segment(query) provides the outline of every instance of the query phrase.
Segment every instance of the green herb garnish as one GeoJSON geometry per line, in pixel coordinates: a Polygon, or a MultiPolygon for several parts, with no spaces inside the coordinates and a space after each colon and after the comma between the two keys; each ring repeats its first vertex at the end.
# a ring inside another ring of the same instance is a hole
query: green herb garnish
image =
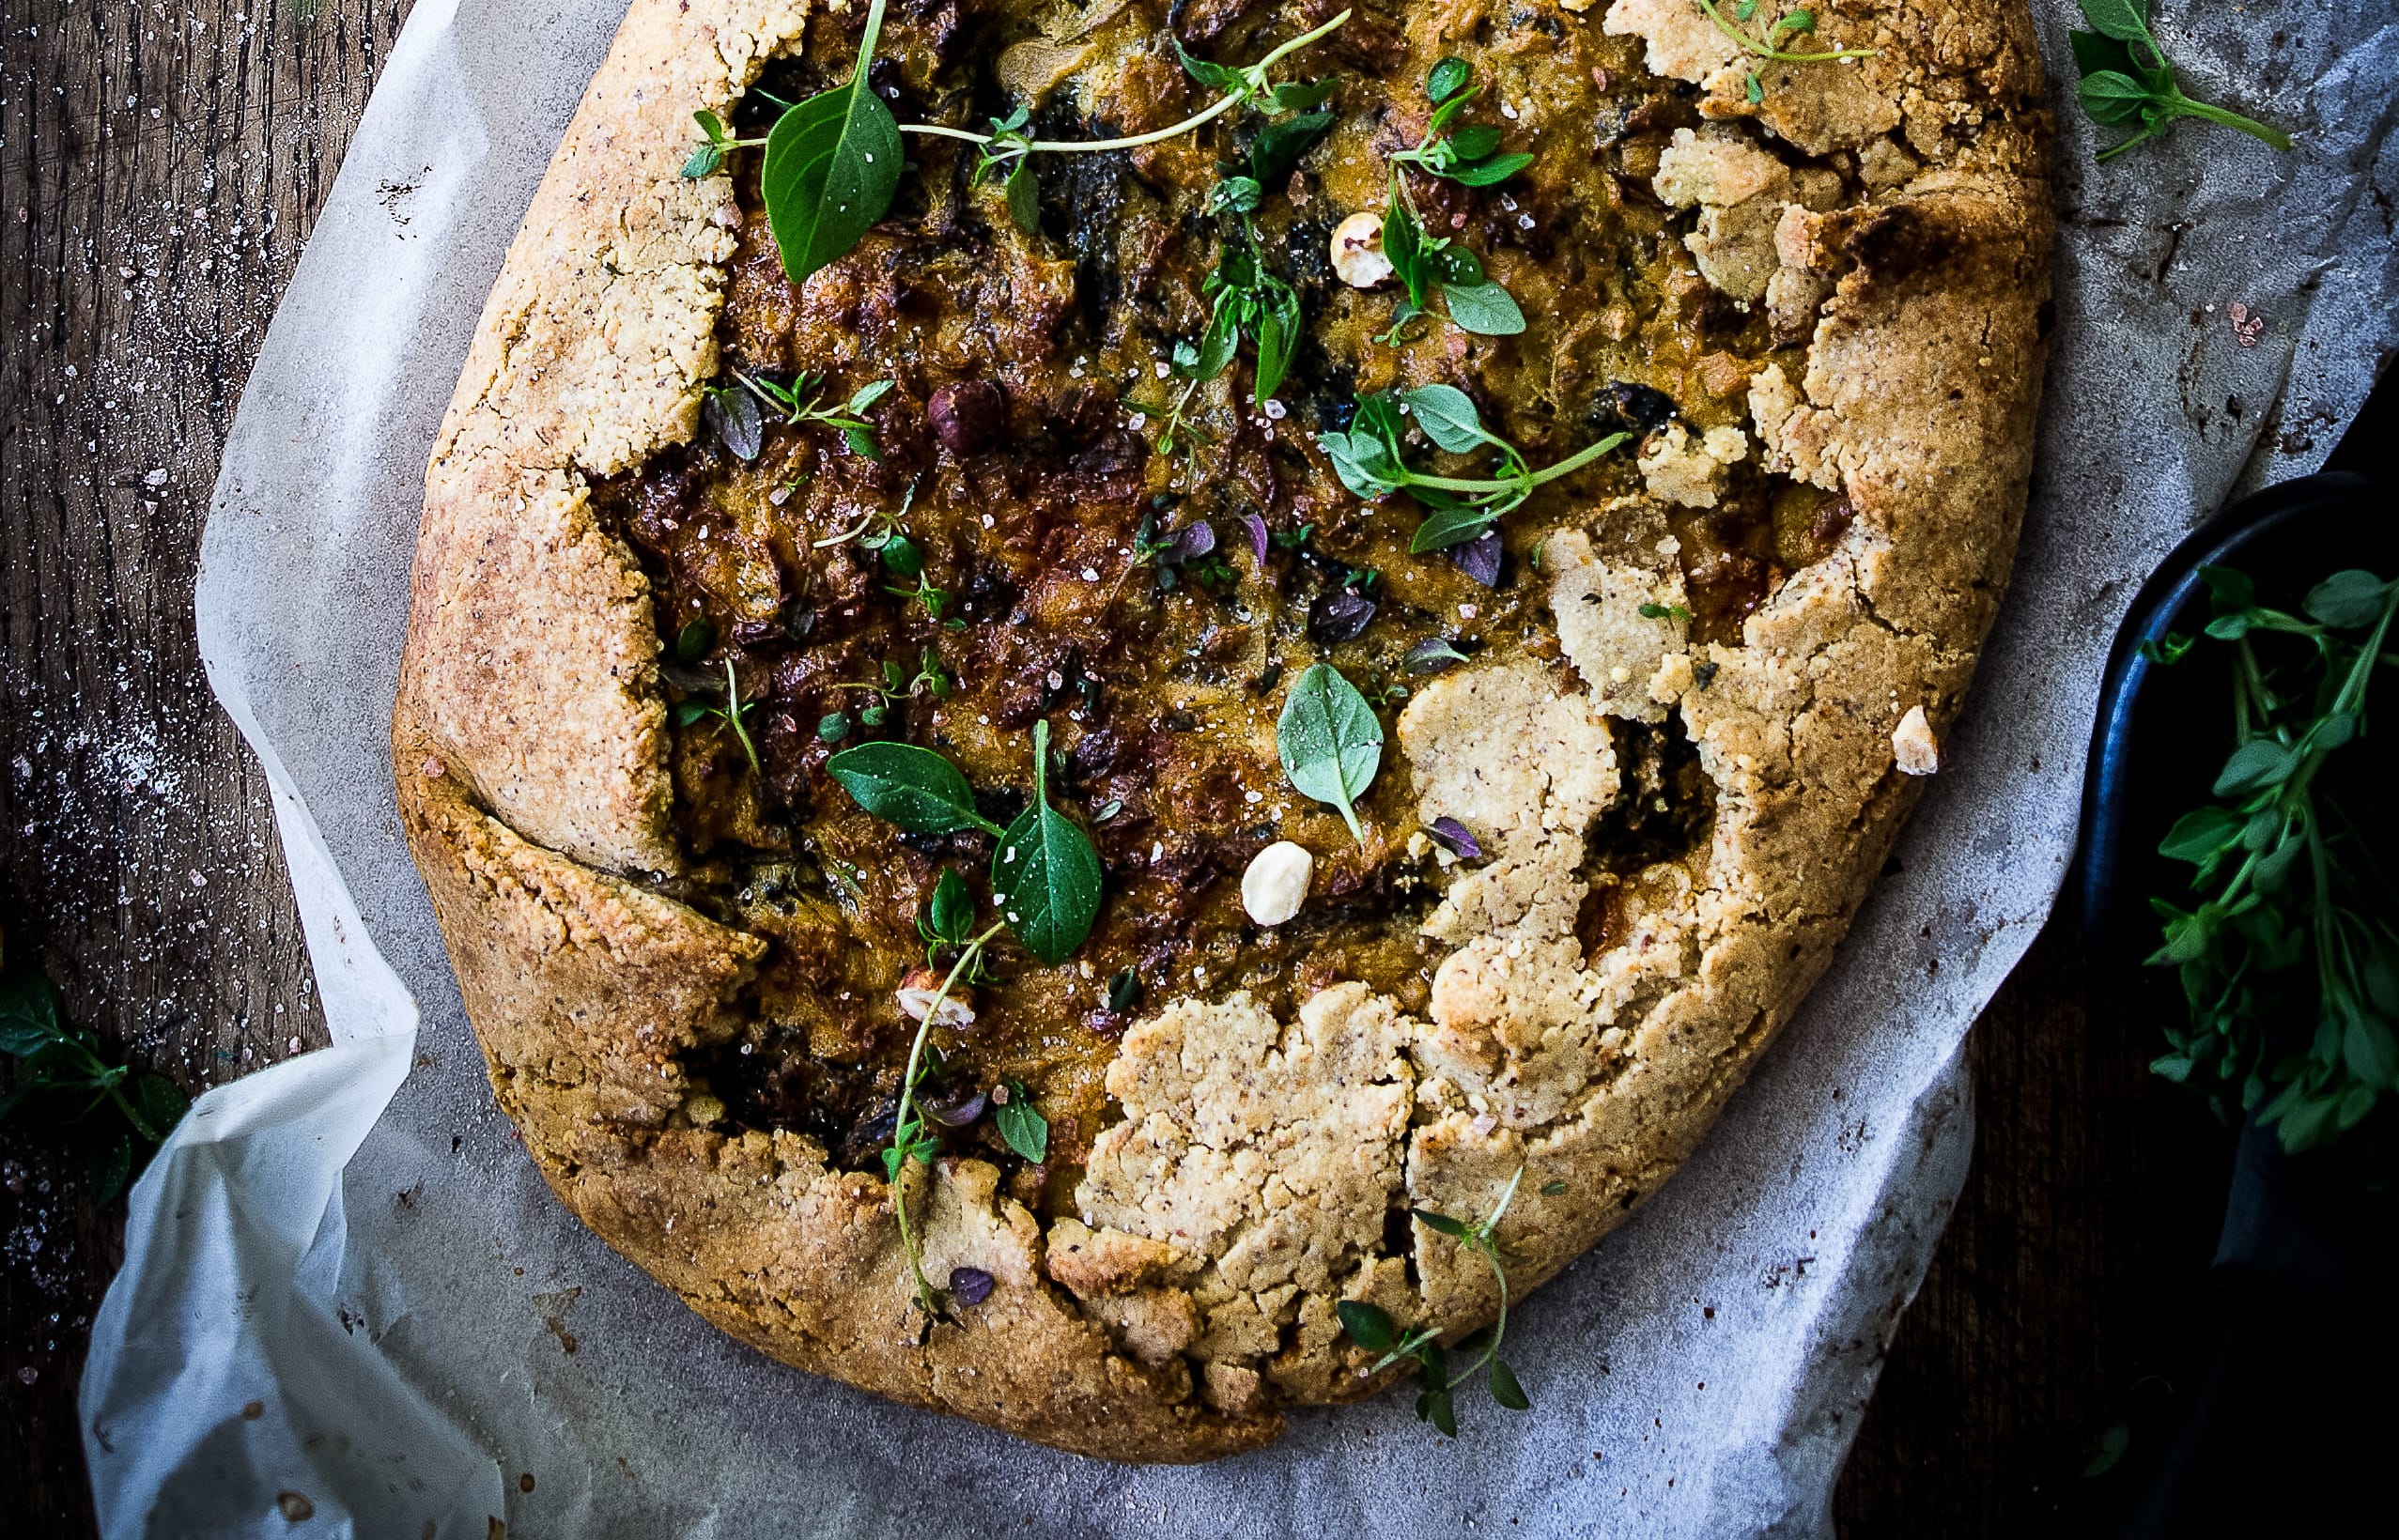
{"type": "MultiPolygon", "coordinates": [[[[1793,38],[1814,34],[1818,20],[1812,10],[1798,8],[1779,16],[1762,27],[1757,25],[1759,0],[1737,0],[1734,8],[1741,25],[1726,18],[1714,0],[1697,0],[1698,5],[1719,30],[1753,56],[1780,63],[1814,63],[1879,56],[1880,49],[1850,49],[1809,54],[1791,52],[1783,45],[1793,38]]],[[[1754,104],[1763,101],[1763,85],[1753,68],[1746,79],[1746,99],[1754,104]]]]}
{"type": "Polygon", "coordinates": [[[1494,186],[1530,164],[1535,157],[1525,152],[1500,153],[1502,131],[1483,124],[1447,131],[1449,121],[1483,90],[1472,85],[1472,69],[1464,60],[1452,56],[1436,63],[1427,79],[1426,93],[1435,107],[1424,136],[1416,147],[1390,155],[1391,162],[1413,165],[1425,173],[1474,187],[1494,186]]]}
{"type": "Polygon", "coordinates": [[[1029,1091],[1021,1082],[1011,1079],[1003,1083],[1000,1094],[995,1093],[993,1116],[995,1127],[1010,1148],[1029,1163],[1039,1165],[1045,1161],[1049,1130],[1048,1120],[1035,1107],[1029,1091]]]}
{"type": "Polygon", "coordinates": [[[736,370],[731,371],[736,385],[709,390],[710,402],[724,412],[717,423],[728,447],[741,459],[754,459],[760,451],[763,424],[758,420],[758,402],[782,412],[792,425],[821,424],[840,428],[851,451],[873,461],[882,457],[872,425],[859,415],[896,386],[889,377],[861,387],[844,404],[829,407],[822,403],[820,377],[802,373],[789,387],[736,370]],[[741,422],[736,413],[746,407],[748,416],[747,451],[727,426],[741,422]],[[738,393],[747,391],[755,400],[744,400],[738,393]]]}
{"type": "Polygon", "coordinates": [[[2160,136],[2176,118],[2190,116],[2236,129],[2283,151],[2294,147],[2289,135],[2240,115],[2185,97],[2145,21],[2146,0],[2080,0],[2081,9],[2094,30],[2068,34],[2081,79],[2077,94],[2085,113],[2097,123],[2111,126],[2137,126],[2136,133],[2097,153],[2103,162],[2145,140],[2160,136]]]}
{"type": "Polygon", "coordinates": [[[911,833],[939,835],[975,829],[997,837],[990,880],[1008,926],[1027,951],[1045,963],[1055,966],[1080,946],[1094,922],[1103,889],[1098,855],[1081,828],[1050,806],[1045,793],[1050,731],[1045,718],[1033,726],[1035,781],[1033,800],[1005,828],[981,814],[966,778],[945,756],[902,743],[871,743],[828,759],[825,768],[863,809],[911,833]]]}
{"type": "MultiPolygon", "coordinates": [[[[938,1152],[939,1138],[928,1126],[916,1096],[929,1067],[923,1055],[933,1027],[960,981],[983,978],[984,950],[1002,927],[997,922],[978,934],[967,935],[973,910],[969,900],[954,933],[942,932],[937,940],[959,948],[957,958],[919,1021],[904,1072],[892,1139],[882,1157],[894,1210],[925,1332],[944,1314],[937,1303],[936,1293],[922,1270],[921,1247],[914,1234],[906,1204],[904,1176],[910,1163],[929,1167],[938,1152]]],[[[942,877],[964,889],[963,882],[946,870],[942,877]]],[[[930,916],[920,923],[921,934],[933,920],[930,916]]],[[[958,913],[953,906],[944,916],[945,923],[958,913]]],[[[941,901],[941,884],[936,882],[936,904],[941,901]]]]}
{"type": "Polygon", "coordinates": [[[109,1062],[96,1035],[65,1020],[52,981],[39,972],[22,967],[0,978],[0,1053],[15,1063],[14,1084],[0,1095],[0,1123],[25,1112],[52,1126],[71,1132],[95,1202],[109,1203],[121,1192],[133,1172],[136,1142],[147,1150],[162,1144],[189,1106],[188,1099],[172,1079],[109,1062]]]}
{"type": "Polygon", "coordinates": [[[1317,436],[1346,488],[1370,502],[1404,489],[1429,511],[1411,540],[1411,552],[1421,554],[1475,539],[1540,487],[1586,467],[1628,440],[1630,434],[1613,433],[1557,463],[1535,472],[1512,445],[1483,428],[1472,399],[1451,385],[1428,385],[1399,393],[1378,393],[1361,400],[1350,429],[1317,436]],[[1444,451],[1462,454],[1487,448],[1498,457],[1497,475],[1487,478],[1446,477],[1419,471],[1405,464],[1401,440],[1406,420],[1412,416],[1423,433],[1444,451]]]}
{"type": "Polygon", "coordinates": [[[1227,239],[1215,269],[1203,280],[1202,294],[1213,305],[1211,322],[1200,345],[1195,364],[1195,382],[1215,378],[1230,365],[1245,334],[1254,340],[1257,354],[1252,398],[1262,405],[1279,388],[1303,330],[1303,317],[1299,299],[1290,285],[1262,266],[1246,214],[1242,216],[1238,237],[1227,239]]]}
{"type": "Polygon", "coordinates": [[[1050,730],[1045,718],[1033,726],[1035,784],[1033,801],[1002,831],[991,871],[994,895],[1012,931],[1029,952],[1046,964],[1059,964],[1081,945],[1094,922],[1102,890],[1102,874],[1096,851],[1081,829],[1050,806],[1045,793],[1050,730]]]}
{"type": "MultiPolygon", "coordinates": [[[[881,682],[861,684],[846,683],[830,685],[834,691],[858,691],[874,697],[859,708],[859,720],[870,730],[886,726],[890,709],[911,699],[926,696],[938,700],[947,698],[954,683],[943,670],[936,651],[929,644],[921,649],[919,671],[911,678],[905,674],[898,663],[886,658],[881,667],[881,682]]],[[[847,716],[836,713],[819,722],[819,737],[827,742],[837,742],[847,733],[847,716]],[[829,726],[834,735],[826,736],[829,726]]]]}
{"type": "MultiPolygon", "coordinates": [[[[973,903],[963,879],[946,870],[936,884],[918,926],[930,965],[943,947],[956,948],[958,957],[919,1023],[904,1073],[891,1146],[884,1151],[885,1167],[919,1304],[929,1325],[940,1313],[907,1213],[902,1177],[910,1162],[929,1165],[938,1149],[938,1138],[927,1126],[915,1096],[926,1071],[924,1051],[932,1027],[958,983],[983,978],[985,949],[1003,927],[1039,962],[1056,966],[1080,946],[1091,928],[1102,894],[1102,874],[1096,852],[1082,830],[1050,806],[1046,795],[1049,724],[1042,719],[1034,726],[1035,787],[1031,804],[1005,828],[982,815],[965,776],[941,754],[905,744],[874,742],[828,758],[826,770],[865,810],[911,833],[938,835],[976,829],[998,837],[990,880],[1003,918],[972,935],[973,903]]],[[[1013,1082],[995,1124],[1012,1149],[1037,1164],[1046,1153],[1047,1125],[1021,1086],[1013,1082]]]]}
{"type": "Polygon", "coordinates": [[[1495,1231],[1525,1175],[1521,1166],[1488,1216],[1472,1224],[1421,1208],[1410,1210],[1419,1223],[1485,1258],[1498,1286],[1499,1308],[1493,1327],[1460,1343],[1459,1351],[1477,1355],[1474,1362],[1453,1378],[1448,1372],[1447,1352],[1432,1326],[1419,1326],[1403,1332],[1387,1312],[1365,1301],[1339,1301],[1335,1308],[1345,1333],[1361,1348],[1382,1354],[1368,1372],[1378,1372],[1405,1358],[1417,1362],[1416,1416],[1451,1439],[1457,1436],[1453,1392],[1478,1373],[1483,1374],[1494,1401],[1509,1410],[1529,1411],[1530,1403],[1512,1371],[1499,1356],[1507,1321],[1509,1291],[1495,1231]]]}
{"type": "Polygon", "coordinates": [[[1398,172],[1394,171],[1382,235],[1383,251],[1407,295],[1395,309],[1391,328],[1375,341],[1394,346],[1409,324],[1427,313],[1432,297],[1438,293],[1447,305],[1450,320],[1463,331],[1480,335],[1515,335],[1526,329],[1521,309],[1504,286],[1489,279],[1475,253],[1446,239],[1427,235],[1398,172]]]}
{"type": "MultiPolygon", "coordinates": [[[[897,124],[883,102],[865,85],[887,0],[872,0],[853,72],[845,83],[802,101],[782,114],[766,139],[760,191],[786,274],[795,285],[851,251],[890,207],[904,165],[903,132],[970,143],[983,150],[974,177],[1002,181],[1013,220],[1028,231],[1038,224],[1037,190],[1026,169],[1031,156],[1048,153],[1088,153],[1136,148],[1189,133],[1243,104],[1260,99],[1283,111],[1292,102],[1323,100],[1316,86],[1276,86],[1267,78],[1272,67],[1346,23],[1349,10],[1273,50],[1256,65],[1233,69],[1179,54],[1191,75],[1223,93],[1215,102],[1179,123],[1143,134],[1096,141],[1041,141],[1025,135],[1029,116],[1021,106],[985,133],[934,124],[897,124]]],[[[706,175],[721,164],[723,151],[750,141],[728,139],[712,113],[695,116],[704,140],[684,167],[685,176],[706,175]]]]}
{"type": "Polygon", "coordinates": [[[1382,727],[1367,699],[1337,670],[1322,661],[1310,666],[1292,685],[1277,729],[1277,751],[1289,780],[1302,793],[1338,808],[1361,845],[1364,833],[1354,804],[1370,785],[1379,769],[1384,743],[1382,727]]]}
{"type": "MultiPolygon", "coordinates": [[[[2399,657],[2385,650],[2399,605],[2399,586],[2360,570],[2339,571],[2309,592],[2300,617],[2256,605],[2252,580],[2233,569],[2202,567],[2214,611],[2205,634],[2233,646],[2235,747],[2212,788],[2214,802],[2181,817],[2159,847],[2163,856],[2194,865],[2195,909],[2153,897],[2165,942],[2150,962],[2177,968],[2190,1010],[2189,1028],[2167,1028],[2172,1053],[2153,1062],[2155,1071],[2200,1090],[2227,1122],[2252,1112],[2294,1152],[2314,1147],[2357,1125],[2399,1081],[2399,938],[2391,922],[2399,894],[2320,777],[2332,754],[2364,735],[2367,694],[2376,667],[2399,667],[2399,657]],[[2307,643],[2304,662],[2287,674],[2267,667],[2256,641],[2277,634],[2307,643]],[[2312,1034],[2292,1033],[2279,1024],[2311,1016],[2312,1034]]],[[[2153,661],[2171,664],[2190,651],[2193,639],[2170,636],[2164,648],[2144,648],[2153,661]]]]}
{"type": "MultiPolygon", "coordinates": [[[[682,726],[692,726],[710,716],[720,719],[731,728],[755,774],[763,777],[763,766],[744,718],[758,703],[741,700],[733,658],[729,656],[723,661],[726,683],[726,701],[719,706],[700,698],[687,698],[675,708],[675,721],[682,726]]],[[[690,635],[688,625],[684,635],[690,635]]]]}
{"type": "Polygon", "coordinates": [[[786,273],[795,285],[852,250],[890,208],[903,171],[905,155],[899,127],[886,104],[868,86],[866,79],[885,10],[885,0],[872,0],[852,74],[844,84],[802,100],[779,117],[766,138],[761,176],[762,202],[786,273]]]}

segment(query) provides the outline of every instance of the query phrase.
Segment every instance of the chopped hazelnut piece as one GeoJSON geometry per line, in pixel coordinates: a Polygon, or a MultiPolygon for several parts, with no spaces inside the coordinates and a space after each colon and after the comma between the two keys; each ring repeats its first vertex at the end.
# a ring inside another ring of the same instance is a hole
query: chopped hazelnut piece
{"type": "Polygon", "coordinates": [[[1306,848],[1287,839],[1268,846],[1251,860],[1242,881],[1242,905],[1252,920],[1265,927],[1278,926],[1293,918],[1303,905],[1312,875],[1313,856],[1306,848]]]}
{"type": "MultiPolygon", "coordinates": [[[[942,977],[929,969],[920,968],[909,971],[895,993],[899,1009],[911,1021],[923,1022],[941,990],[942,977]]],[[[971,1025],[977,1018],[971,1001],[954,987],[948,996],[941,999],[936,1025],[962,1028],[971,1025]]]]}
{"type": "Polygon", "coordinates": [[[1930,776],[1940,768],[1940,744],[1930,727],[1923,706],[1911,707],[1893,732],[1892,741],[1896,767],[1902,773],[1914,776],[1930,776]]]}
{"type": "Polygon", "coordinates": [[[1383,215],[1372,211],[1362,211],[1349,216],[1335,230],[1330,240],[1330,257],[1335,270],[1343,282],[1357,288],[1371,288],[1392,277],[1395,269],[1382,249],[1383,215]]]}

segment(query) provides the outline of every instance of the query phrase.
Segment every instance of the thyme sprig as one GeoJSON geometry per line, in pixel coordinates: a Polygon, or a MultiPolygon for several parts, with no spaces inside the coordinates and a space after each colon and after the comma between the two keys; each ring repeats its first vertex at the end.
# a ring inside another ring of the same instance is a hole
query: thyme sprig
{"type": "Polygon", "coordinates": [[[934,1288],[923,1273],[921,1244],[913,1233],[905,1195],[905,1175],[911,1163],[929,1167],[938,1151],[939,1140],[928,1127],[917,1096],[925,1073],[924,1053],[933,1025],[939,1020],[944,1006],[961,980],[982,970],[985,947],[1006,925],[998,920],[987,929],[959,942],[959,955],[918,1024],[904,1073],[892,1143],[881,1154],[896,1217],[918,1302],[929,1330],[932,1321],[944,1316],[934,1288]]]}
{"type": "MultiPolygon", "coordinates": [[[[1181,54],[1187,71],[1221,93],[1213,103],[1174,125],[1143,133],[1102,140],[1059,141],[1031,139],[1026,132],[1029,115],[1023,107],[994,120],[989,133],[929,123],[900,124],[866,83],[888,0],[871,0],[851,76],[842,84],[784,110],[765,138],[760,193],[786,275],[795,285],[849,252],[890,208],[905,163],[902,134],[949,139],[979,146],[976,179],[1003,181],[1013,219],[1029,231],[1037,222],[1037,192],[1025,170],[1035,154],[1124,151],[1187,134],[1243,105],[1262,99],[1278,110],[1311,98],[1315,85],[1276,85],[1268,76],[1275,66],[1348,23],[1349,10],[1276,48],[1254,65],[1235,69],[1181,54]]],[[[685,177],[707,177],[722,167],[727,150],[762,141],[733,138],[714,113],[694,114],[703,139],[681,168],[685,177]]]]}
{"type": "Polygon", "coordinates": [[[1488,1215],[1471,1224],[1421,1208],[1410,1210],[1417,1221],[1485,1259],[1496,1284],[1500,1303],[1493,1325],[1460,1343],[1458,1351],[1476,1355],[1473,1362],[1453,1377],[1436,1327],[1426,1323],[1403,1332],[1389,1314],[1368,1301],[1339,1301],[1335,1309],[1346,1335],[1362,1348],[1382,1355],[1369,1369],[1374,1374],[1406,1358],[1416,1361],[1419,1392],[1415,1409],[1419,1421],[1431,1422],[1445,1437],[1457,1437],[1453,1392],[1479,1374],[1485,1378],[1494,1401],[1509,1410],[1529,1411],[1530,1402],[1514,1374],[1499,1354],[1506,1330],[1509,1291],[1496,1230],[1525,1177],[1521,1165],[1488,1215]]]}
{"type": "Polygon", "coordinates": [[[1629,439],[1629,433],[1613,433],[1557,463],[1534,471],[1514,445],[1484,428],[1472,400],[1454,386],[1433,384],[1396,393],[1377,393],[1360,400],[1350,429],[1317,436],[1345,487],[1370,502],[1404,489],[1429,511],[1411,540],[1410,551],[1420,554],[1471,541],[1523,503],[1540,487],[1590,465],[1629,439]],[[1403,434],[1409,418],[1441,449],[1456,454],[1486,450],[1496,455],[1495,475],[1482,478],[1449,477],[1421,471],[1404,463],[1403,434]]]}
{"type": "Polygon", "coordinates": [[[1198,80],[1224,93],[1206,108],[1170,126],[1140,134],[1103,140],[1078,141],[1034,140],[1022,135],[1023,118],[1014,113],[1008,120],[994,119],[994,133],[986,134],[934,124],[901,124],[901,131],[953,139],[984,146],[988,152],[977,172],[995,174],[1009,163],[1033,154],[1103,152],[1137,148],[1187,134],[1261,96],[1279,109],[1308,101],[1308,94],[1319,86],[1275,86],[1268,79],[1269,71],[1283,59],[1331,34],[1350,21],[1353,11],[1345,9],[1328,22],[1277,47],[1256,64],[1237,69],[1196,58],[1184,50],[1179,40],[1170,39],[1185,70],[1198,80]]]}
{"type": "MultiPolygon", "coordinates": [[[[2236,570],[2206,567],[2213,612],[2205,635],[2233,647],[2235,747],[2212,787],[2213,802],[2180,818],[2159,847],[2163,856],[2193,865],[2194,907],[2153,897],[2164,938],[2151,963],[2177,968],[2190,1015],[2188,1028],[2167,1028],[2172,1052],[2152,1063],[2156,1072],[2201,1090],[2227,1122],[2252,1112],[2293,1151],[2313,1147],[2355,1126],[2399,1086],[2399,892],[2322,777],[2335,754],[2365,736],[2368,693],[2376,669],[2399,666],[2387,646],[2399,607],[2399,585],[2357,569],[2336,573],[2310,591],[2298,616],[2258,605],[2252,580],[2236,570]],[[2270,669],[2257,644],[2278,635],[2306,643],[2301,667],[2270,669]]],[[[2189,653],[2196,639],[2170,635],[2163,647],[2144,647],[2152,662],[2174,663],[2189,653]]]]}
{"type": "Polygon", "coordinates": [[[675,718],[679,725],[691,726],[712,716],[723,721],[733,732],[754,774],[764,776],[762,762],[745,720],[746,716],[756,709],[757,701],[742,700],[733,657],[724,658],[726,699],[721,706],[698,697],[687,698],[676,706],[675,718]]]}
{"type": "MultiPolygon", "coordinates": [[[[1879,56],[1878,49],[1841,49],[1810,54],[1790,51],[1783,46],[1789,38],[1814,34],[1818,21],[1812,9],[1797,8],[1774,18],[1768,25],[1757,26],[1759,0],[1735,0],[1734,12],[1741,25],[1726,18],[1715,0],[1696,0],[1698,4],[1719,31],[1754,57],[1779,63],[1814,63],[1879,56]]],[[[1753,103],[1763,101],[1763,85],[1753,67],[1746,75],[1747,100],[1753,103]]]]}

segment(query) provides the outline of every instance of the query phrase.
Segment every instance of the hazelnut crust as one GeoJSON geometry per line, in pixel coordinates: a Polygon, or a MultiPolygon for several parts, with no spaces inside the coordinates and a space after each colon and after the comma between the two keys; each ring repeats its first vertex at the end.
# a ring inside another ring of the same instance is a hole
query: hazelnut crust
{"type": "MultiPolygon", "coordinates": [[[[1803,377],[1769,367],[1747,389],[1769,468],[1841,492],[1854,519],[1837,552],[1789,578],[1729,648],[1598,629],[1575,663],[1603,692],[1655,666],[1622,716],[1679,710],[1717,793],[1705,873],[1604,958],[1562,940],[1544,834],[1575,767],[1554,757],[1602,732],[1578,716],[1527,737],[1523,836],[1447,901],[1428,931],[1458,946],[1423,1023],[1338,984],[1284,1024],[1244,1003],[1171,1002],[1130,1034],[1109,1084],[1148,1116],[1109,1133],[1101,1174],[1048,1232],[973,1159],[911,1174],[929,1275],[972,1266],[996,1280],[988,1300],[918,1339],[890,1196],[878,1177],[834,1170],[810,1137],[697,1127],[685,1060],[736,1033],[763,944],[646,886],[678,869],[649,586],[630,553],[594,521],[587,487],[695,431],[737,217],[725,177],[682,178],[693,108],[727,113],[770,56],[797,48],[806,8],[782,0],[635,0],[508,253],[430,462],[394,740],[399,804],[500,1101],[562,1203],[720,1328],[791,1364],[1090,1455],[1194,1462],[1264,1444],[1283,1427],[1277,1403],[1354,1399],[1383,1385],[1340,1337],[1331,1303],[1354,1296],[1463,1333],[1496,1303],[1478,1262],[1416,1234],[1417,1281],[1371,1224],[1351,1235],[1284,1211],[1288,1250],[1240,1214],[1259,1202],[1225,1149],[1292,1126],[1296,1116],[1344,1107],[1373,1143],[1321,1138],[1326,1163],[1277,1170],[1370,1212],[1372,1192],[1454,1213],[1478,1212],[1521,1166],[1525,1176],[1502,1234],[1518,1296],[1564,1267],[1659,1188],[1824,967],[1921,784],[1894,766],[1893,729],[1910,709],[1945,735],[2004,585],[2025,495],[2049,278],[2048,128],[2030,20],[2013,0],[1874,0],[1827,21],[1826,43],[1882,52],[1841,71],[1784,71],[1755,107],[1699,10],[1683,0],[1617,0],[1605,26],[1647,38],[1651,69],[1699,83],[1710,118],[1747,119],[1812,155],[1846,148],[1915,168],[1860,206],[1793,217],[1776,277],[1815,308],[1803,377]],[[1224,1220],[1224,1244],[1179,1243],[1160,1207],[1224,1220]]],[[[1441,794],[1441,742],[1416,753],[1419,789],[1441,794]]],[[[1603,567],[1561,575],[1591,593],[1632,590],[1603,567]]]]}

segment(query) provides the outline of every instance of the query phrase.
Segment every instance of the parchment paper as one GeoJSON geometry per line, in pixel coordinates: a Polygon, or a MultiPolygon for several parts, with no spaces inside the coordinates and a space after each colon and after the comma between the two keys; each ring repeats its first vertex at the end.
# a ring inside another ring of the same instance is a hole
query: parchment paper
{"type": "MultiPolygon", "coordinates": [[[[268,768],[336,1046],[210,1092],[135,1190],[127,1264],[100,1314],[83,1390],[88,1455],[107,1534],[419,1535],[670,1536],[954,1534],[1189,1535],[1828,1532],[1830,1492],[1896,1317],[1916,1286],[1964,1174],[1973,1131],[1961,1037],[2036,930],[2067,863],[2088,723],[2106,639],[2147,566],[2231,490],[2313,469],[2399,338],[2390,216],[2399,182],[2388,146],[2399,28],[2323,0],[2169,12],[2158,26],[2193,92],[2299,131],[2293,155],[2194,124],[2106,169],[2093,166],[2094,132],[2062,86],[2057,330],[2037,475],[2013,591],[1942,771],[1833,970],[1695,1158],[1648,1208],[1511,1319],[1511,1352],[1538,1410],[1517,1418],[1470,1397],[1461,1441],[1440,1442],[1396,1394],[1366,1409],[1299,1412],[1281,1446],[1203,1469],[1125,1470],[1059,1455],[784,1369],[712,1331],[563,1213],[494,1108],[421,886],[398,839],[385,746],[426,453],[506,241],[619,16],[612,0],[420,0],[399,38],[243,398],[205,540],[198,629],[216,689],[268,768]]],[[[2039,0],[2045,49],[2062,62],[2067,4],[2039,0]]]]}

